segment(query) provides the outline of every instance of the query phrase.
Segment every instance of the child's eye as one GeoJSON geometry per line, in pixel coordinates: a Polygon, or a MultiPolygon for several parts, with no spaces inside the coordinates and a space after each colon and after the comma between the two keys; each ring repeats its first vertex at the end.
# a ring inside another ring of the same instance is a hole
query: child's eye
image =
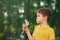
{"type": "Polygon", "coordinates": [[[40,17],[40,15],[37,15],[37,17],[40,17]]]}

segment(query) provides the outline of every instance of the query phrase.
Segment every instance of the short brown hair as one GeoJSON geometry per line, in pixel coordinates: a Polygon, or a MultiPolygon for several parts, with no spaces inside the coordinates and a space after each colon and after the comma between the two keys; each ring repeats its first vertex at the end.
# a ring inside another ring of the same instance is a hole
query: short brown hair
{"type": "Polygon", "coordinates": [[[43,16],[47,16],[49,18],[47,20],[49,21],[51,17],[52,13],[51,15],[51,10],[50,10],[47,8],[40,8],[37,12],[43,15],[43,16]]]}

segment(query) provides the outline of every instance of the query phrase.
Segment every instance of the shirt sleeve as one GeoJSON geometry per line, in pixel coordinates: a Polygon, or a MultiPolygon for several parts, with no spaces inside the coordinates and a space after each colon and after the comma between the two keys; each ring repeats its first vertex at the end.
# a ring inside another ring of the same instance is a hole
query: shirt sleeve
{"type": "Polygon", "coordinates": [[[36,25],[32,34],[33,37],[35,33],[35,32],[37,28],[37,27],[36,25]]]}
{"type": "Polygon", "coordinates": [[[35,27],[33,32],[32,35],[33,37],[35,32],[36,27],[35,27]]]}
{"type": "Polygon", "coordinates": [[[53,29],[51,29],[49,33],[49,39],[51,40],[55,40],[55,33],[53,29]]]}

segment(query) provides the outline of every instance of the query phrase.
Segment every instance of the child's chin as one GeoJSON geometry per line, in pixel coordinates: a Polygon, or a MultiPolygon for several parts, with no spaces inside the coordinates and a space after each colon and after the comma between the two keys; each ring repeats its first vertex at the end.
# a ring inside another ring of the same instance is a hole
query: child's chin
{"type": "Polygon", "coordinates": [[[39,22],[37,22],[37,24],[42,24],[39,22]]]}
{"type": "Polygon", "coordinates": [[[39,24],[39,22],[36,23],[39,24]]]}

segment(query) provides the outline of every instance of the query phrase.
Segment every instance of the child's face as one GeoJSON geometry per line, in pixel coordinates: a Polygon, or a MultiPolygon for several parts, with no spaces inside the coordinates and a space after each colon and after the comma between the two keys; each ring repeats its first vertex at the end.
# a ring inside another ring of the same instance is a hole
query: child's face
{"type": "Polygon", "coordinates": [[[44,20],[44,18],[42,14],[38,13],[37,12],[36,22],[39,24],[41,24],[44,20]]]}

